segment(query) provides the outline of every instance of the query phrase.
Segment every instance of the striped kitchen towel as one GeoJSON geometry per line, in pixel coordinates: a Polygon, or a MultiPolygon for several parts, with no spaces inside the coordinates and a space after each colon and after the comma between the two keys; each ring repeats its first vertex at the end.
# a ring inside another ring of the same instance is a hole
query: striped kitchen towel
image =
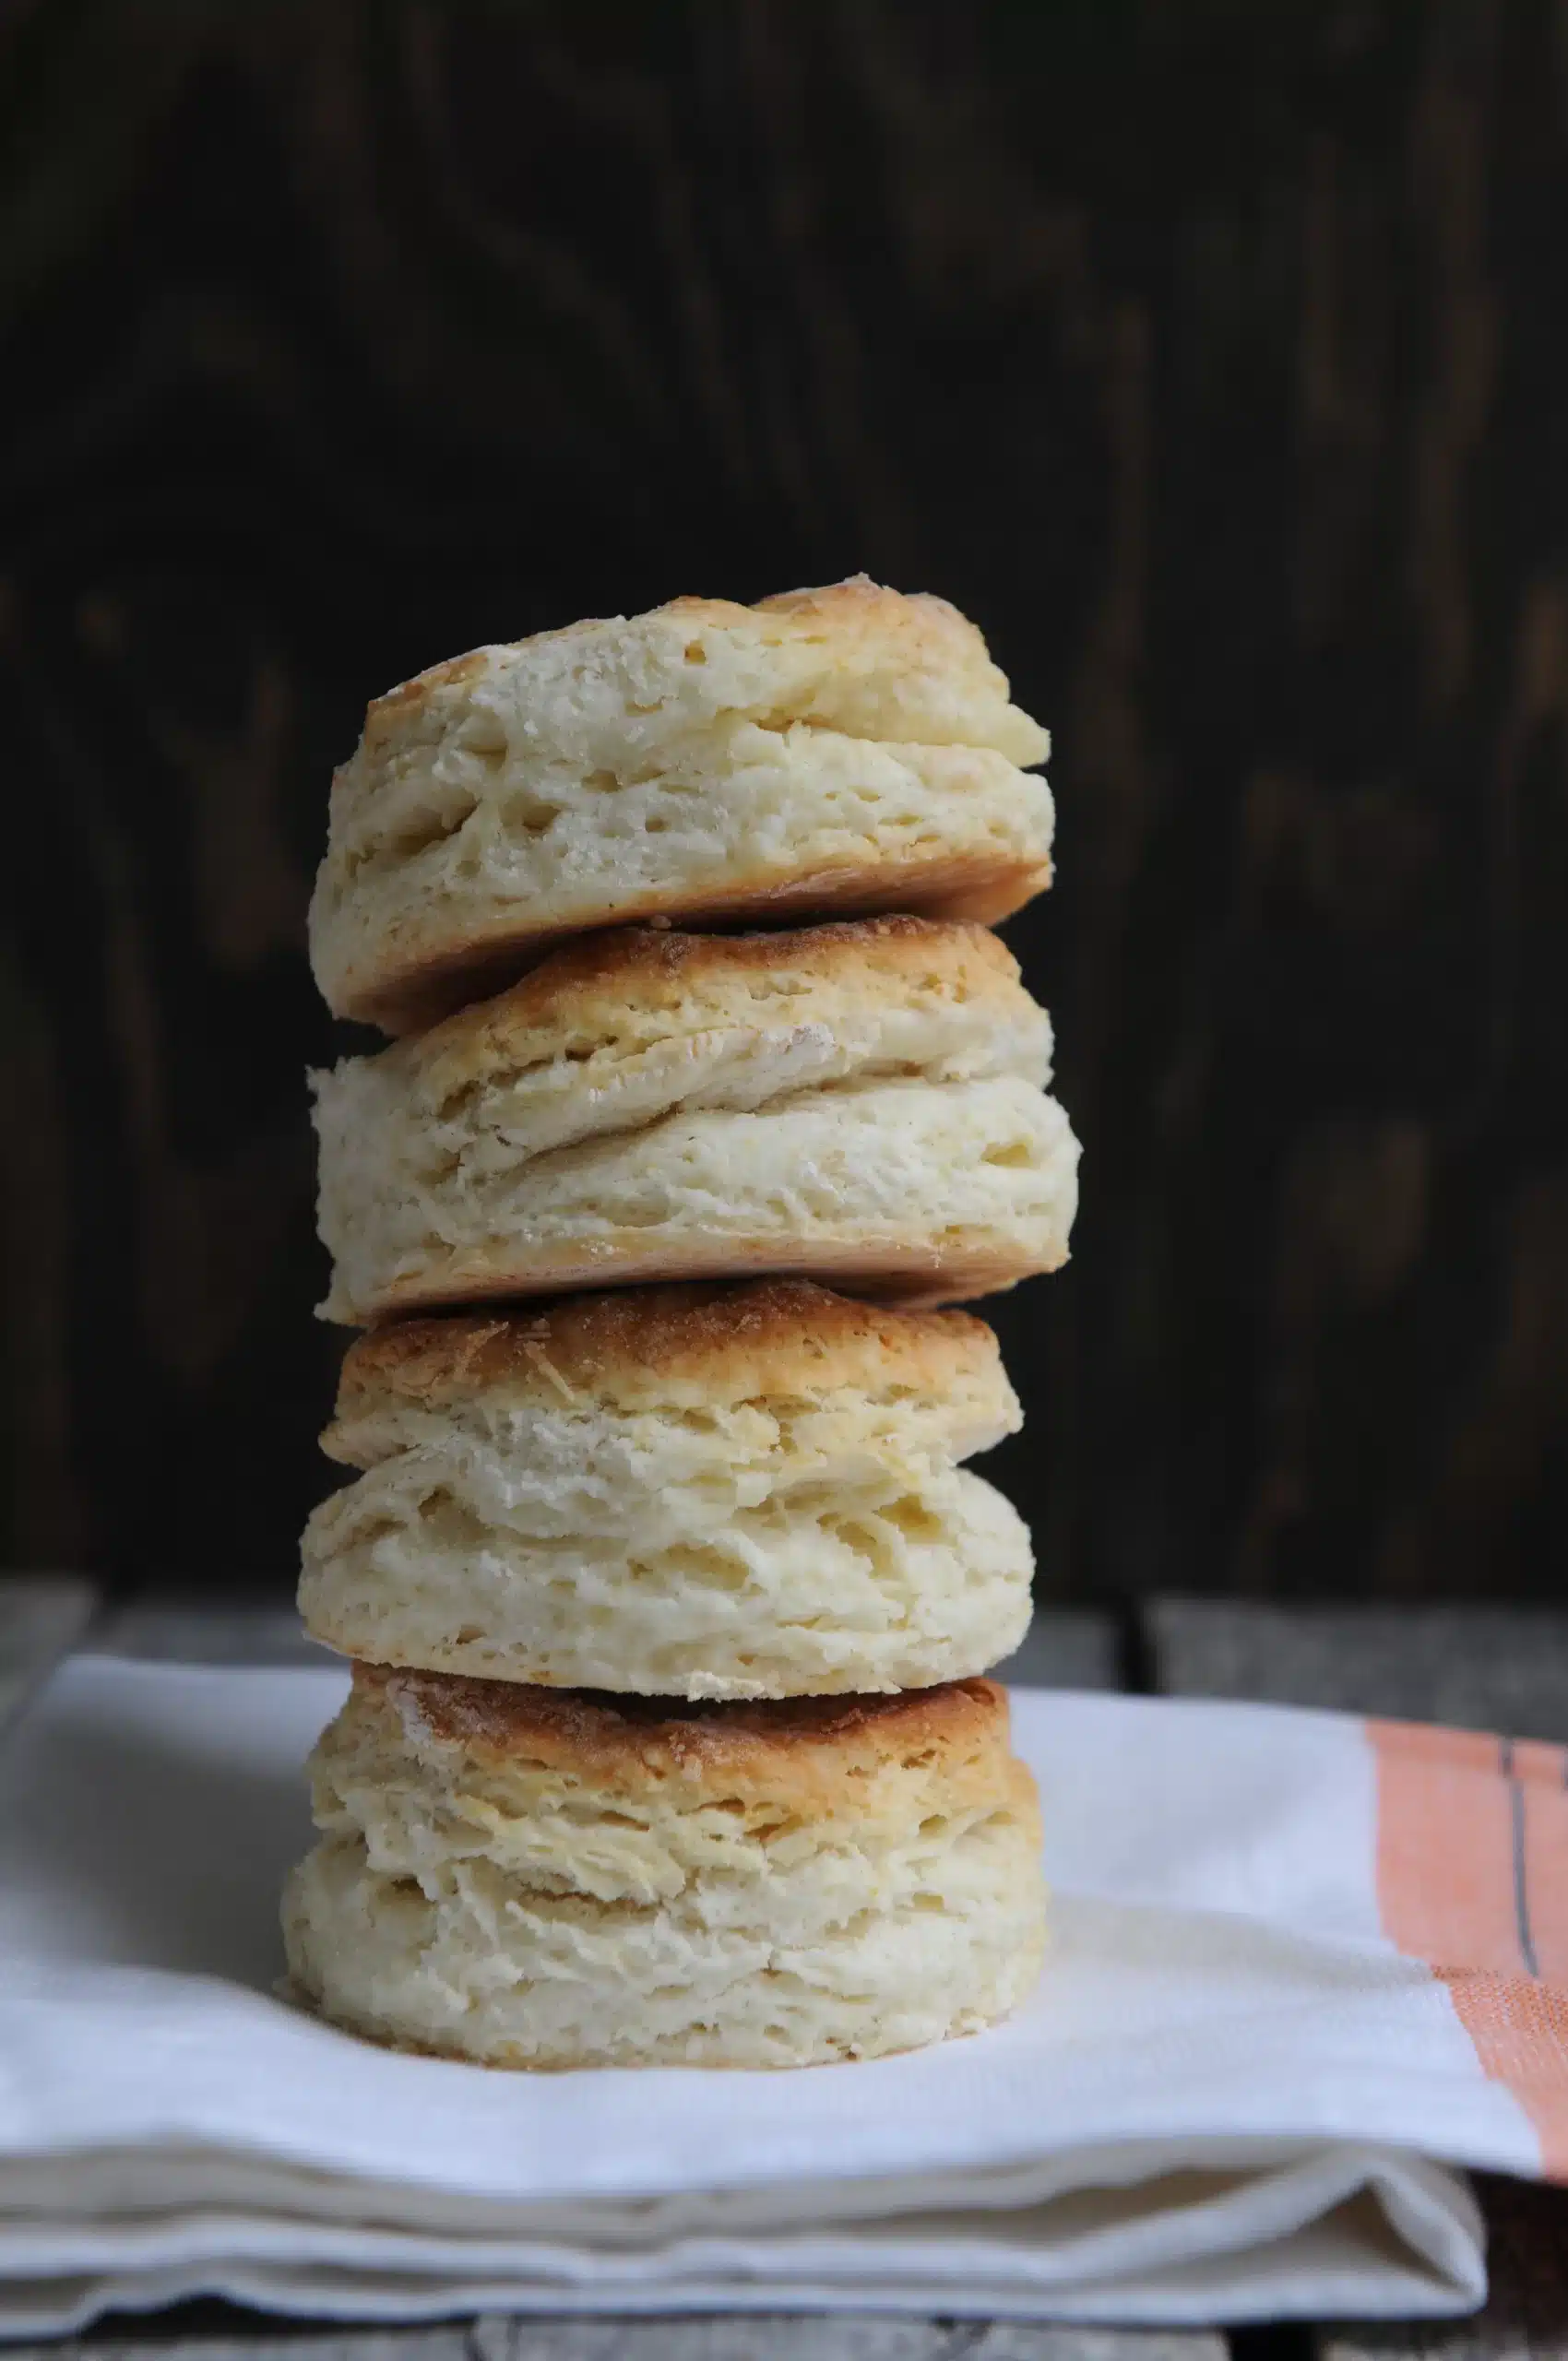
{"type": "Polygon", "coordinates": [[[1364,1731],[1376,1763],[1377,1892],[1384,1928],[1399,1952],[1429,1966],[1446,1992],[1483,2073],[1503,2086],[1525,2118],[1535,2141],[1519,2132],[1515,2167],[1568,2181],[1568,1751],[1559,1746],[1407,1724],[1370,1722],[1364,1731]]]}
{"type": "Polygon", "coordinates": [[[0,2333],[36,2333],[207,2290],[290,2313],[391,2320],[480,2310],[873,2309],[1129,2322],[1458,2312],[1484,2296],[1482,2230],[1463,2166],[1568,2177],[1568,1785],[1558,1748],[1270,1708],[1016,1691],[1015,1735],[1042,1789],[1055,1940],[1038,1991],[1012,2023],[910,2057],[789,2074],[657,2071],[519,2076],[381,2052],[298,2014],[278,1999],[277,1887],[309,1837],[300,1762],[344,1688],[335,1671],[227,1671],[79,1659],[64,1669],[0,1750],[0,2333]]]}

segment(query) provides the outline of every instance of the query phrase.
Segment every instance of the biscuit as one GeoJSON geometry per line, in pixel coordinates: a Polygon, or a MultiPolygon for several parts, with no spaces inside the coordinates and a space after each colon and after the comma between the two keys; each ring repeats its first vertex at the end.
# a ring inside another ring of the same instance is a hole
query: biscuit
{"type": "Polygon", "coordinates": [[[1076,1200],[1077,1146],[1062,1109],[1045,1095],[1051,1032],[1004,946],[981,928],[905,917],[736,938],[631,929],[565,948],[499,998],[462,1010],[429,1033],[314,1076],[320,1149],[319,1228],[335,1264],[324,1316],[355,1325],[411,1310],[644,1281],[775,1273],[823,1277],[851,1291],[931,1303],[984,1295],[1063,1263],[1076,1200]]]}
{"type": "Polygon", "coordinates": [[[754,922],[901,908],[995,923],[1048,884],[1053,807],[1045,782],[1027,770],[1048,753],[1047,733],[1015,706],[977,629],[940,599],[902,596],[862,578],[745,605],[687,598],[635,618],[585,623],[439,664],[371,705],[359,747],[333,779],[328,846],[311,907],[314,973],[333,1012],[404,1033],[497,988],[552,941],[636,919],[754,922]]]}
{"type": "Polygon", "coordinates": [[[963,1312],[911,1313],[849,1301],[800,1280],[713,1287],[671,1287],[564,1299],[514,1318],[413,1320],[374,1330],[349,1349],[327,1452],[363,1473],[316,1510],[305,1530],[300,1607],[312,1635],[350,1657],[544,1685],[702,1699],[769,1698],[925,1687],[979,1673],[1017,1647],[1029,1622],[1032,1560],[1027,1528],[1000,1493],[956,1464],[1017,1429],[1021,1417],[989,1328],[963,1312]]]}
{"type": "Polygon", "coordinates": [[[977,1680],[897,1699],[686,1708],[357,1666],[350,1697],[311,1762],[318,1842],[287,1883],[283,1925],[293,1988],[304,2002],[344,2028],[400,2047],[504,2067],[806,2065],[896,2052],[979,2029],[1016,2009],[1034,1984],[1044,1943],[1038,1804],[1028,1772],[1009,1754],[1005,1692],[977,1680]]]}

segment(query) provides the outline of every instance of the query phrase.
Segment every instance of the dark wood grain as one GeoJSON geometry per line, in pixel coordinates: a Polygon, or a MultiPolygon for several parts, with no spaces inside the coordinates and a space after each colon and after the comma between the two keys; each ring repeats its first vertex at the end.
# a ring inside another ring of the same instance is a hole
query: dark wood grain
{"type": "Polygon", "coordinates": [[[302,955],[327,777],[370,694],[447,651],[694,588],[746,596],[860,568],[966,606],[1057,739],[1061,884],[1013,933],[1059,1025],[1062,1087],[1085,1139],[1085,1207],[1070,1273],[996,1307],[1032,1423],[997,1467],[1035,1523],[1047,1590],[1526,1596],[1553,1586],[1568,1493],[1568,57],[1561,11],[1526,0],[1302,6],[732,1],[734,5],[185,7],[172,0],[14,0],[0,18],[0,667],[6,699],[6,1399],[7,1553],[134,1577],[284,1590],[299,1522],[326,1479],[313,1447],[338,1347],[309,1313],[320,1288],[302,1069],[332,1047],[302,955]]]}
{"type": "Polygon", "coordinates": [[[217,2304],[183,2306],[125,2334],[114,2321],[77,2341],[9,2347],[17,2361],[1227,2361],[1225,2340],[1213,2332],[1085,2329],[1040,2323],[914,2320],[849,2315],[803,2317],[761,2314],[538,2319],[488,2315],[425,2329],[339,2327],[326,2333],[286,2327],[217,2304]]]}

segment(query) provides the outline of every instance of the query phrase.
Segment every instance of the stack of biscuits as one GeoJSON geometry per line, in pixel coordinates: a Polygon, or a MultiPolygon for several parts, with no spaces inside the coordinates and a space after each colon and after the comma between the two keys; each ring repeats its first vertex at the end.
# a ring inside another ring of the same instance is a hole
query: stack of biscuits
{"type": "Polygon", "coordinates": [[[695,599],[473,652],[382,697],[332,791],[330,839],[312,912],[314,969],[331,1009],[397,1038],[315,1078],[322,1235],[333,1260],[326,1317],[355,1327],[325,1450],[357,1473],[306,1528],[300,1606],[311,1633],[353,1660],[352,1693],[312,1758],[318,1844],[290,1878],[284,1923],[294,1990],[334,2023],[386,2043],[502,2066],[802,2065],[905,2049],[992,2023],[1029,1990],[1044,1945],[1038,1803],[1009,1747],[1005,1691],[981,1676],[1024,1637],[1033,1572],[1027,1531],[1003,1497],[961,1465],[1020,1424],[991,1330],[953,1305],[1062,1264],[1075,1204],[1076,1142],[1046,1087],[1051,1031],[990,927],[1048,883],[1051,822],[1043,730],[1014,706],[979,634],[948,605],[855,581],[745,606],[695,599]]]}

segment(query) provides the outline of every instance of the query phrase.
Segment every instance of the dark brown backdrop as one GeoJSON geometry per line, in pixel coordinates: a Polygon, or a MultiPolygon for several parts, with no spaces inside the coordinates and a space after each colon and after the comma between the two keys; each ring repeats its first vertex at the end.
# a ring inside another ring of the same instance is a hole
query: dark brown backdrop
{"type": "Polygon", "coordinates": [[[1074,1267],[996,1309],[1033,1422],[996,1468],[1034,1518],[1049,1588],[1538,1594],[1559,1582],[1568,1496],[1568,18],[1550,6],[733,0],[628,6],[30,5],[0,13],[5,952],[7,1555],[160,1580],[286,1587],[337,1347],[309,1311],[320,1288],[302,1069],[331,1048],[301,950],[328,775],[371,693],[461,647],[695,589],[743,597],[856,570],[945,593],[981,620],[1022,700],[1057,730],[1061,884],[1013,933],[1060,1030],[1062,1088],[1087,1145],[1074,1267]]]}

